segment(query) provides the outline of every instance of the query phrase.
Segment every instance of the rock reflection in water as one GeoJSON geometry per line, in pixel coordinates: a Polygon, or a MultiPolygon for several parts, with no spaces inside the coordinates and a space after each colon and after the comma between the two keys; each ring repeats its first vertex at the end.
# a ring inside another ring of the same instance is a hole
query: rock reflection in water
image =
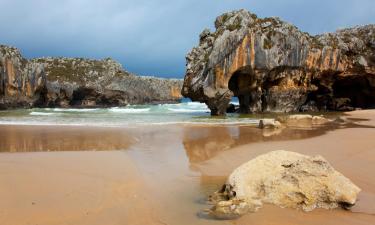
{"type": "Polygon", "coordinates": [[[352,123],[331,123],[323,126],[297,127],[289,127],[282,129],[259,129],[255,127],[241,126],[233,126],[221,127],[217,126],[205,127],[199,126],[187,127],[184,129],[183,144],[190,163],[199,163],[210,159],[220,152],[225,151],[237,146],[251,143],[260,142],[272,141],[295,140],[309,138],[318,136],[330,131],[340,128],[345,128],[359,126],[352,123]]]}
{"type": "Polygon", "coordinates": [[[84,127],[58,127],[58,128],[46,126],[47,127],[23,126],[0,126],[0,152],[25,152],[48,151],[74,151],[97,150],[97,151],[127,149],[134,141],[132,137],[128,135],[128,132],[114,128],[100,128],[94,127],[90,128],[84,127]]]}

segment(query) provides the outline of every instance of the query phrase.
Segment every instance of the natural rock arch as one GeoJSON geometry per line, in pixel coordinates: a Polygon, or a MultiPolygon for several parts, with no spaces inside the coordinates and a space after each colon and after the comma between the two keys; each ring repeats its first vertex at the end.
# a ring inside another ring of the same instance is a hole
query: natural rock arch
{"type": "Polygon", "coordinates": [[[236,70],[230,77],[228,84],[228,89],[232,91],[234,97],[238,97],[240,106],[239,112],[243,113],[248,113],[253,111],[254,105],[257,101],[258,96],[255,93],[257,92],[255,74],[251,66],[244,66],[236,70]]]}

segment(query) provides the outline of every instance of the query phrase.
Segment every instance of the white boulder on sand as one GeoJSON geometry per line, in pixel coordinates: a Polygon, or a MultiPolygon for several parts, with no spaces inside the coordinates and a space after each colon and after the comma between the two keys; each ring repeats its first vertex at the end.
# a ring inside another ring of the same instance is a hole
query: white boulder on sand
{"type": "Polygon", "coordinates": [[[257,157],[242,165],[234,170],[221,190],[214,193],[210,198],[214,206],[209,210],[210,214],[218,218],[231,218],[242,215],[248,212],[254,212],[258,209],[265,203],[269,203],[277,205],[281,207],[287,207],[301,209],[305,211],[310,211],[316,208],[322,208],[329,209],[339,207],[349,208],[355,204],[360,189],[347,178],[333,168],[323,157],[319,156],[312,157],[293,152],[278,150],[257,157]]]}
{"type": "Polygon", "coordinates": [[[277,128],[281,128],[282,126],[280,122],[274,119],[263,119],[259,120],[258,128],[264,129],[265,128],[269,128],[273,129],[277,128]]]}
{"type": "Polygon", "coordinates": [[[332,121],[322,116],[314,116],[307,114],[295,114],[287,117],[284,122],[289,126],[300,126],[307,125],[305,126],[318,125],[322,125],[332,121]]]}

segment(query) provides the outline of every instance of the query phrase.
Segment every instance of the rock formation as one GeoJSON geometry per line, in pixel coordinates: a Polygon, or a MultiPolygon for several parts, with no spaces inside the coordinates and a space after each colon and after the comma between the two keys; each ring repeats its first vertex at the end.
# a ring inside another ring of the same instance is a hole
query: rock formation
{"type": "Polygon", "coordinates": [[[258,128],[263,129],[267,128],[274,129],[282,128],[283,127],[281,123],[278,121],[274,119],[260,119],[259,121],[258,128]]]}
{"type": "Polygon", "coordinates": [[[301,31],[296,27],[277,18],[260,18],[244,9],[223,14],[216,19],[215,24],[216,29],[213,33],[206,28],[200,35],[199,46],[192,49],[186,56],[187,66],[182,95],[207,104],[213,115],[224,114],[232,96],[238,96],[240,103],[240,112],[244,113],[263,112],[281,112],[331,110],[350,110],[356,108],[369,108],[375,106],[375,25],[369,25],[340,30],[334,33],[313,36],[301,31]]]}
{"type": "Polygon", "coordinates": [[[226,183],[220,191],[214,193],[211,198],[215,205],[210,211],[212,215],[222,218],[229,218],[241,215],[248,212],[253,212],[262,206],[263,203],[269,203],[284,207],[295,208],[310,211],[316,208],[322,208],[329,209],[339,207],[349,208],[355,204],[360,189],[347,178],[333,168],[323,157],[319,156],[311,157],[297,153],[279,150],[275,151],[259,156],[235,169],[228,179],[226,183]]]}
{"type": "Polygon", "coordinates": [[[306,114],[300,114],[302,115],[296,114],[298,115],[291,115],[287,117],[284,120],[282,119],[279,120],[290,126],[306,126],[310,127],[313,125],[321,125],[326,124],[333,121],[326,118],[322,116],[314,116],[306,114]]]}
{"type": "Polygon", "coordinates": [[[24,59],[16,48],[4,46],[0,46],[0,108],[29,107],[92,107],[123,106],[129,104],[137,104],[167,102],[175,102],[181,98],[180,89],[181,91],[182,81],[177,79],[167,79],[137,76],[126,71],[122,67],[119,63],[109,58],[101,60],[94,60],[79,58],[40,58],[29,60],[24,59]]]}
{"type": "Polygon", "coordinates": [[[46,78],[43,69],[41,65],[30,62],[22,57],[18,49],[12,47],[0,46],[0,109],[5,109],[11,107],[24,107],[31,106],[40,102],[43,97],[43,90],[46,84],[46,78]]]}

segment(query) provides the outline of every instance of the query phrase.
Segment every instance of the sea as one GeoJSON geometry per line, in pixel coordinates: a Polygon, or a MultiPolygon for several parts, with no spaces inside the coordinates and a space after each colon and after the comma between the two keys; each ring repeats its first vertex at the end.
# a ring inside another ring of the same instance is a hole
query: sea
{"type": "MultiPolygon", "coordinates": [[[[81,126],[127,127],[131,126],[150,125],[197,124],[208,125],[248,125],[257,124],[259,120],[253,117],[235,113],[224,116],[211,116],[210,111],[204,103],[194,102],[187,98],[182,98],[179,103],[173,104],[139,105],[130,105],[123,107],[101,108],[43,108],[21,109],[0,111],[0,124],[7,125],[58,125],[81,126]]],[[[239,104],[237,98],[233,98],[231,103],[235,105],[239,104]]]]}

